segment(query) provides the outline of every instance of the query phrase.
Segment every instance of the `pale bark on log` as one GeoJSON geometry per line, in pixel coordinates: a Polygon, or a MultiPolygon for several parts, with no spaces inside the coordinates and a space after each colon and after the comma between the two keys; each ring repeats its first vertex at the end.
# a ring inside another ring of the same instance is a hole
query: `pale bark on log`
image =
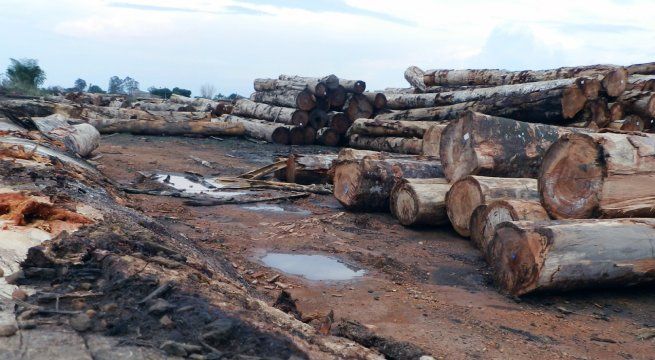
{"type": "Polygon", "coordinates": [[[263,140],[268,142],[286,145],[290,143],[290,126],[281,124],[277,124],[263,120],[251,119],[233,115],[223,115],[219,118],[219,121],[229,124],[241,124],[244,128],[244,135],[256,139],[263,140]]]}
{"type": "Polygon", "coordinates": [[[441,135],[448,124],[432,124],[425,132],[423,136],[422,155],[440,158],[440,151],[441,135]]]}
{"type": "Polygon", "coordinates": [[[145,120],[172,122],[199,121],[209,121],[211,118],[211,112],[190,112],[168,111],[148,111],[136,109],[102,107],[89,105],[85,105],[81,114],[79,117],[91,120],[108,118],[113,119],[122,119],[145,120]]]}
{"type": "Polygon", "coordinates": [[[317,79],[307,81],[291,80],[269,79],[260,79],[254,79],[254,91],[277,91],[281,90],[284,91],[288,90],[299,91],[307,90],[312,94],[318,97],[325,97],[327,94],[327,85],[317,79]]]}
{"type": "Polygon", "coordinates": [[[309,123],[309,114],[305,111],[287,107],[282,107],[274,106],[262,103],[259,103],[246,99],[237,100],[231,114],[238,116],[257,119],[264,120],[276,123],[280,123],[288,125],[305,126],[309,123]]]}
{"type": "Polygon", "coordinates": [[[385,94],[387,103],[386,106],[387,108],[395,110],[400,110],[420,108],[425,108],[437,106],[435,94],[393,94],[385,94]]]}
{"type": "Polygon", "coordinates": [[[432,226],[447,224],[449,221],[447,216],[445,198],[451,186],[445,178],[419,179],[409,179],[405,178],[398,181],[391,192],[390,199],[390,208],[391,212],[399,221],[403,226],[419,226],[423,225],[432,226]]]}
{"type": "Polygon", "coordinates": [[[364,157],[364,159],[336,163],[334,173],[334,195],[341,204],[348,209],[367,211],[389,211],[389,201],[390,193],[396,181],[402,178],[437,178],[442,177],[443,173],[439,162],[435,160],[423,159],[410,159],[394,158],[376,159],[364,157]]]}
{"type": "Polygon", "coordinates": [[[539,189],[543,205],[551,217],[557,219],[602,217],[607,218],[630,217],[655,217],[655,189],[652,185],[655,178],[655,136],[641,133],[633,134],[597,133],[580,134],[567,134],[553,144],[544,157],[543,164],[539,173],[539,189]]]}
{"type": "Polygon", "coordinates": [[[429,121],[385,121],[374,119],[356,119],[348,130],[347,135],[351,135],[356,134],[375,137],[383,137],[387,136],[394,137],[423,138],[425,133],[430,127],[435,125],[435,122],[429,121]]]}
{"type": "Polygon", "coordinates": [[[184,104],[193,106],[199,111],[211,111],[217,107],[218,102],[213,100],[202,98],[191,98],[175,94],[172,94],[170,98],[169,97],[169,102],[184,104]]]}
{"type": "Polygon", "coordinates": [[[89,124],[82,124],[70,125],[68,121],[69,119],[62,115],[58,114],[54,114],[47,117],[41,118],[31,118],[36,127],[47,137],[54,140],[61,141],[66,147],[70,151],[83,157],[87,157],[99,146],[100,134],[96,128],[89,124]]]}
{"type": "Polygon", "coordinates": [[[471,240],[476,247],[481,250],[484,256],[488,258],[488,248],[494,236],[496,228],[499,224],[509,221],[546,221],[550,220],[549,216],[538,200],[528,200],[506,199],[504,200],[497,200],[487,204],[478,207],[471,218],[470,224],[471,240]]]}
{"type": "Polygon", "coordinates": [[[385,153],[369,150],[365,150],[349,148],[344,148],[339,151],[337,158],[337,162],[342,162],[356,160],[360,160],[366,157],[380,158],[386,155],[385,153]]]}
{"type": "Polygon", "coordinates": [[[406,80],[412,87],[417,89],[421,92],[425,92],[427,86],[424,79],[424,75],[425,75],[424,71],[419,68],[415,66],[410,66],[405,70],[404,76],[406,80]]]}
{"type": "Polygon", "coordinates": [[[348,137],[348,143],[350,147],[380,151],[403,154],[410,154],[419,155],[422,151],[422,139],[413,138],[391,137],[372,137],[355,134],[348,137]]]}
{"type": "Polygon", "coordinates": [[[539,200],[538,183],[536,179],[518,178],[499,178],[480,176],[468,176],[453,183],[451,188],[447,195],[446,200],[448,216],[453,227],[457,233],[465,237],[470,236],[470,229],[471,217],[475,209],[479,206],[485,204],[487,205],[493,201],[497,200],[508,199],[539,200]]]}
{"type": "Polygon", "coordinates": [[[386,96],[385,93],[381,92],[364,92],[363,94],[373,106],[374,110],[379,110],[387,108],[387,105],[388,101],[386,96]]]}
{"type": "Polygon", "coordinates": [[[195,121],[179,122],[170,122],[158,120],[140,120],[118,119],[99,119],[90,122],[101,134],[122,133],[128,133],[136,135],[153,135],[182,136],[186,135],[203,136],[224,136],[222,135],[237,136],[244,135],[245,129],[243,125],[239,124],[220,122],[195,121]]]}
{"type": "Polygon", "coordinates": [[[615,219],[613,220],[578,220],[543,222],[520,221],[502,223],[497,228],[495,236],[490,245],[488,253],[497,283],[502,290],[514,296],[519,296],[537,291],[626,286],[655,282],[655,219],[615,219]]]}
{"type": "Polygon", "coordinates": [[[631,75],[628,80],[628,84],[625,91],[655,91],[655,75],[631,75]]]}
{"type": "Polygon", "coordinates": [[[279,78],[281,80],[288,80],[298,82],[303,82],[307,83],[312,82],[321,82],[325,84],[328,90],[332,90],[336,89],[339,85],[339,79],[336,75],[332,74],[322,78],[310,77],[305,77],[293,75],[280,75],[279,78]]]}
{"type": "Polygon", "coordinates": [[[370,118],[373,114],[374,111],[373,106],[364,95],[360,94],[353,94],[347,101],[345,113],[352,121],[362,118],[370,118]]]}
{"type": "Polygon", "coordinates": [[[330,171],[333,165],[333,162],[337,159],[337,155],[326,154],[310,155],[293,154],[287,159],[286,174],[286,181],[288,182],[306,185],[313,184],[323,184],[332,183],[332,179],[330,175],[330,171]]]}
{"type": "Polygon", "coordinates": [[[136,102],[131,104],[131,108],[134,109],[146,111],[175,111],[194,112],[198,110],[190,105],[175,103],[164,103],[142,102],[136,102]]]}
{"type": "Polygon", "coordinates": [[[339,81],[339,85],[343,86],[347,93],[363,94],[366,89],[366,84],[364,81],[360,80],[348,80],[340,79],[339,81]]]}
{"type": "Polygon", "coordinates": [[[626,113],[631,114],[635,114],[643,117],[650,118],[655,117],[655,93],[650,92],[630,91],[626,91],[616,100],[624,106],[626,113]]]}
{"type": "Polygon", "coordinates": [[[342,135],[346,134],[346,133],[352,124],[354,122],[348,118],[344,113],[340,112],[331,112],[327,114],[329,119],[328,123],[330,128],[334,130],[337,134],[342,135]]]}
{"type": "Polygon", "coordinates": [[[334,130],[328,127],[327,127],[316,130],[316,141],[320,144],[333,147],[338,146],[341,141],[341,135],[334,130]]]}
{"type": "Polygon", "coordinates": [[[253,101],[278,106],[295,108],[306,111],[312,110],[316,105],[316,97],[307,91],[299,91],[290,90],[286,91],[276,91],[256,92],[252,94],[250,99],[253,101]]]}
{"type": "Polygon", "coordinates": [[[456,181],[467,175],[477,175],[488,176],[537,178],[543,155],[547,149],[564,134],[582,130],[539,124],[532,124],[470,112],[457,120],[450,122],[441,134],[440,151],[440,158],[443,163],[446,176],[450,181],[456,181]]]}

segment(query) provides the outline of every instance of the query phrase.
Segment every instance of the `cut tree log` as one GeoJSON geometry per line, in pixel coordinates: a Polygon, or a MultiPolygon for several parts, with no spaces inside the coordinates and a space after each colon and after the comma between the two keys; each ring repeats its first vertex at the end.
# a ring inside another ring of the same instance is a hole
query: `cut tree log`
{"type": "Polygon", "coordinates": [[[397,110],[401,110],[418,108],[422,108],[433,107],[437,105],[436,100],[435,102],[436,95],[431,93],[421,94],[398,94],[388,93],[390,94],[385,94],[387,102],[386,106],[390,109],[397,110]]]}
{"type": "Polygon", "coordinates": [[[372,105],[364,95],[360,94],[354,94],[348,99],[345,112],[349,119],[353,121],[362,118],[370,118],[373,114],[374,110],[372,105]]]}
{"type": "Polygon", "coordinates": [[[344,87],[345,91],[349,93],[362,94],[366,89],[366,84],[364,81],[360,80],[348,80],[340,79],[339,81],[339,85],[344,87]]]}
{"type": "Polygon", "coordinates": [[[645,127],[645,121],[641,117],[634,115],[631,115],[622,120],[617,120],[613,121],[607,125],[607,128],[610,129],[623,131],[630,132],[640,132],[644,131],[645,127]]]}
{"type": "Polygon", "coordinates": [[[332,179],[330,173],[333,163],[337,159],[337,155],[327,154],[309,155],[293,154],[287,159],[286,174],[286,181],[289,182],[307,185],[312,184],[323,184],[332,183],[332,179]]]}
{"type": "Polygon", "coordinates": [[[365,149],[403,154],[411,154],[418,155],[422,153],[423,140],[415,138],[389,137],[372,137],[356,134],[348,136],[348,143],[351,147],[365,149]]]}
{"type": "Polygon", "coordinates": [[[607,126],[611,121],[611,113],[605,98],[599,98],[594,100],[590,100],[587,104],[590,110],[591,117],[591,121],[595,123],[598,128],[602,128],[607,126]]]}
{"type": "Polygon", "coordinates": [[[316,108],[309,113],[309,119],[308,126],[310,126],[316,130],[320,129],[326,126],[329,122],[329,117],[326,111],[316,108]]]}
{"type": "Polygon", "coordinates": [[[565,135],[552,145],[544,157],[542,166],[539,173],[539,189],[543,205],[551,217],[557,219],[640,217],[655,217],[655,188],[651,185],[655,179],[655,136],[641,133],[633,134],[598,133],[578,134],[565,135]]]}
{"type": "Polygon", "coordinates": [[[628,84],[626,90],[627,91],[655,91],[655,75],[631,75],[628,80],[628,84]]]}
{"type": "Polygon", "coordinates": [[[170,111],[148,111],[136,109],[120,108],[104,107],[89,105],[85,105],[83,110],[79,118],[90,119],[103,119],[107,118],[114,119],[155,120],[158,121],[175,122],[196,121],[209,121],[211,118],[211,112],[192,112],[170,111]]]}
{"type": "Polygon", "coordinates": [[[191,98],[175,94],[172,94],[168,100],[169,102],[183,104],[192,106],[199,111],[208,111],[210,112],[214,110],[218,104],[218,102],[213,100],[202,98],[191,98]]]}
{"type": "Polygon", "coordinates": [[[655,93],[650,92],[630,91],[626,91],[616,100],[623,105],[626,113],[631,114],[635,114],[647,118],[655,117],[655,93]]]}
{"type": "Polygon", "coordinates": [[[493,268],[496,281],[502,290],[514,296],[520,296],[536,291],[555,290],[559,291],[586,288],[629,286],[655,282],[655,256],[653,252],[655,245],[655,219],[627,219],[597,220],[593,219],[546,222],[534,222],[528,221],[506,222],[498,225],[495,236],[489,247],[489,261],[493,268]]]}
{"type": "Polygon", "coordinates": [[[563,134],[582,130],[571,128],[565,128],[540,124],[531,124],[472,112],[468,112],[465,116],[451,122],[442,132],[440,146],[440,158],[443,164],[446,177],[451,181],[456,181],[467,175],[475,175],[505,177],[514,177],[537,178],[543,155],[550,146],[563,134]]]}
{"type": "Polygon", "coordinates": [[[403,226],[418,226],[422,225],[435,226],[446,224],[449,222],[447,215],[446,208],[445,197],[451,186],[445,178],[434,178],[430,179],[400,179],[393,188],[390,195],[390,208],[391,212],[399,221],[403,226]]]}
{"type": "Polygon", "coordinates": [[[334,195],[343,206],[351,210],[389,212],[389,199],[390,193],[397,180],[401,178],[439,178],[444,176],[439,161],[427,159],[411,159],[391,158],[377,159],[364,157],[364,159],[339,162],[335,163],[334,178],[334,195]]]}
{"type": "Polygon", "coordinates": [[[651,75],[655,74],[655,62],[650,62],[652,63],[635,64],[627,66],[626,69],[627,70],[629,75],[642,74],[647,75],[651,75]]]}
{"type": "Polygon", "coordinates": [[[175,111],[194,112],[199,110],[190,105],[175,103],[164,103],[142,102],[136,102],[131,105],[131,109],[136,109],[146,111],[175,111]]]}
{"type": "Polygon", "coordinates": [[[316,139],[317,130],[311,127],[306,127],[304,128],[303,129],[303,144],[306,145],[313,145],[316,139]]]}
{"type": "Polygon", "coordinates": [[[373,106],[374,109],[377,110],[385,109],[387,106],[388,101],[386,96],[385,93],[381,92],[364,92],[363,94],[373,106]]]}
{"type": "Polygon", "coordinates": [[[218,101],[218,103],[216,107],[212,113],[213,116],[218,117],[225,114],[231,114],[233,110],[234,106],[231,101],[218,101]]]}
{"type": "Polygon", "coordinates": [[[365,150],[349,148],[344,148],[339,151],[337,158],[337,162],[342,162],[356,160],[361,160],[367,157],[376,158],[380,158],[384,157],[386,153],[384,153],[377,151],[365,150]]]}
{"type": "Polygon", "coordinates": [[[129,133],[135,135],[150,135],[183,136],[187,135],[200,136],[241,136],[245,134],[246,130],[243,124],[237,124],[229,122],[219,121],[214,121],[210,122],[204,121],[170,122],[158,120],[140,120],[118,119],[91,120],[89,123],[95,127],[101,134],[124,133],[129,133]]]}
{"type": "Polygon", "coordinates": [[[566,119],[572,119],[581,111],[585,108],[587,101],[597,99],[600,93],[602,86],[601,82],[597,79],[585,78],[577,78],[573,83],[566,87],[562,95],[562,116],[566,119]]]}
{"type": "MultiPolygon", "coordinates": [[[[438,70],[431,70],[423,73],[423,87],[432,86],[491,85],[495,86],[524,83],[581,77],[592,77],[603,76],[603,86],[609,96],[617,96],[625,90],[628,74],[625,68],[614,65],[591,65],[578,67],[565,67],[547,70],[539,70],[511,71],[495,69],[438,70]]],[[[422,71],[415,69],[409,70],[414,83],[419,80],[418,76],[422,71]]]]}
{"type": "Polygon", "coordinates": [[[326,112],[330,111],[331,107],[330,102],[328,98],[316,98],[316,104],[315,109],[318,109],[323,111],[326,112]]]}
{"type": "Polygon", "coordinates": [[[293,75],[280,75],[279,78],[281,80],[288,80],[298,82],[310,83],[311,82],[321,82],[325,84],[328,90],[332,90],[336,89],[339,85],[339,78],[335,75],[332,74],[322,78],[309,77],[305,77],[293,75]]]}
{"type": "Polygon", "coordinates": [[[252,94],[250,99],[253,101],[278,106],[295,108],[306,111],[312,110],[316,105],[316,97],[308,91],[286,90],[288,91],[276,91],[256,92],[252,94]]]}
{"type": "Polygon", "coordinates": [[[615,102],[613,103],[608,103],[611,121],[621,120],[625,118],[625,110],[624,106],[620,103],[619,102],[615,102]]]}
{"type": "Polygon", "coordinates": [[[472,242],[483,254],[487,258],[489,245],[493,239],[497,225],[509,221],[546,221],[551,220],[539,201],[508,199],[503,200],[497,200],[487,204],[478,207],[471,218],[470,229],[472,242]]]}
{"type": "Polygon", "coordinates": [[[334,130],[340,135],[345,135],[352,124],[354,122],[348,118],[344,113],[340,112],[332,112],[328,113],[328,121],[329,127],[334,130]]]}
{"type": "Polygon", "coordinates": [[[305,111],[287,107],[280,107],[252,101],[248,99],[239,99],[236,102],[231,114],[243,117],[263,120],[280,123],[288,125],[305,126],[309,123],[309,114],[305,111]]]}
{"type": "Polygon", "coordinates": [[[491,203],[492,201],[504,199],[510,199],[539,200],[538,184],[536,179],[518,178],[499,178],[479,176],[468,176],[453,183],[451,188],[446,197],[447,210],[448,216],[456,232],[465,237],[470,236],[470,229],[471,217],[474,211],[478,206],[491,203]]]}
{"type": "Polygon", "coordinates": [[[67,117],[60,114],[54,114],[47,117],[39,118],[31,118],[36,127],[47,137],[54,140],[61,141],[66,147],[70,151],[83,157],[87,157],[99,146],[100,134],[96,128],[89,124],[82,124],[70,125],[67,117]]]}
{"type": "Polygon", "coordinates": [[[422,155],[440,158],[440,149],[441,135],[448,124],[443,124],[432,124],[425,132],[423,136],[422,155]]]}
{"type": "Polygon", "coordinates": [[[234,115],[222,115],[218,120],[230,124],[241,124],[244,128],[244,135],[255,139],[262,140],[273,143],[285,145],[290,143],[290,126],[286,125],[273,123],[268,121],[245,118],[234,115]]]}
{"type": "Polygon", "coordinates": [[[360,135],[376,137],[383,137],[387,136],[394,137],[423,138],[424,134],[430,127],[435,125],[435,122],[427,121],[386,121],[374,119],[357,119],[348,130],[347,135],[359,134],[360,135]]]}
{"type": "Polygon", "coordinates": [[[334,147],[339,145],[341,141],[341,136],[334,130],[330,128],[326,127],[320,129],[316,131],[316,141],[320,144],[328,146],[332,146],[334,147]]]}
{"type": "Polygon", "coordinates": [[[330,109],[336,111],[343,111],[345,105],[348,97],[345,88],[342,86],[338,86],[337,88],[328,92],[327,100],[329,105],[330,109]]]}
{"type": "Polygon", "coordinates": [[[284,91],[289,90],[300,91],[307,90],[316,97],[325,97],[327,94],[327,88],[326,84],[316,79],[306,81],[271,79],[254,79],[254,87],[255,91],[271,91],[282,90],[284,91]]]}

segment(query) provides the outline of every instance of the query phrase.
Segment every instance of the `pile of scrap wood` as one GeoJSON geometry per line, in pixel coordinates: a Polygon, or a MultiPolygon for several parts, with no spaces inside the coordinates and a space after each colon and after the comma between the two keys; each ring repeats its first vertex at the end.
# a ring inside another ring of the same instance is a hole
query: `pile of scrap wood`
{"type": "Polygon", "coordinates": [[[241,99],[236,102],[231,114],[221,116],[217,121],[243,124],[248,136],[269,142],[281,144],[304,145],[316,143],[331,146],[336,146],[342,143],[344,137],[354,120],[362,118],[369,118],[386,107],[386,99],[382,93],[365,93],[366,83],[360,80],[345,80],[333,75],[320,78],[281,75],[276,79],[254,79],[254,91],[250,99],[241,99]]]}

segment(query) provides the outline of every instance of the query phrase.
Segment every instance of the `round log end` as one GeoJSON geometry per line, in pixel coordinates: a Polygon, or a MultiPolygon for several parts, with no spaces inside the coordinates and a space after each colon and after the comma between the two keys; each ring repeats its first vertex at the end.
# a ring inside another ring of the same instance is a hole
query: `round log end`
{"type": "Polygon", "coordinates": [[[356,197],[359,192],[359,188],[361,185],[361,167],[359,161],[351,161],[340,164],[336,166],[333,180],[334,186],[334,196],[345,208],[353,208],[356,204],[356,197]]]}
{"type": "Polygon", "coordinates": [[[341,113],[337,113],[331,116],[329,127],[334,130],[340,135],[345,134],[352,124],[352,122],[345,114],[341,113]]]}
{"type": "Polygon", "coordinates": [[[445,177],[452,182],[456,181],[467,175],[471,175],[478,166],[478,160],[474,147],[472,134],[468,131],[470,127],[466,125],[474,121],[472,113],[468,113],[457,120],[453,121],[445,127],[441,134],[441,138],[439,148],[439,157],[443,165],[445,177]]]}
{"type": "Polygon", "coordinates": [[[339,86],[336,88],[328,92],[328,100],[331,110],[342,111],[347,99],[347,94],[345,89],[343,86],[339,86]]]}
{"type": "Polygon", "coordinates": [[[312,110],[309,114],[309,121],[308,125],[313,128],[317,130],[323,128],[328,123],[329,119],[327,112],[323,110],[317,108],[312,110]]]}
{"type": "Polygon", "coordinates": [[[625,131],[644,131],[645,127],[645,121],[640,117],[636,115],[632,115],[627,117],[623,120],[622,127],[621,125],[620,130],[625,131]]]}
{"type": "Polygon", "coordinates": [[[374,100],[374,108],[378,110],[386,108],[387,104],[387,98],[385,94],[383,93],[376,93],[374,100]]]}
{"type": "Polygon", "coordinates": [[[608,96],[612,97],[616,97],[622,94],[625,90],[628,83],[628,71],[624,68],[618,68],[607,73],[603,79],[602,84],[608,96]]]}
{"type": "Polygon", "coordinates": [[[593,100],[597,99],[602,88],[602,84],[600,80],[596,79],[581,79],[579,85],[583,91],[585,97],[589,100],[593,100]]]}
{"type": "Polygon", "coordinates": [[[323,97],[327,96],[327,92],[328,90],[327,85],[323,82],[319,82],[315,85],[314,90],[314,94],[318,97],[323,97]]]}
{"type": "Polygon", "coordinates": [[[423,142],[422,155],[436,157],[440,157],[440,148],[441,136],[444,129],[446,125],[435,125],[428,128],[425,132],[423,136],[423,142]]]}
{"type": "Polygon", "coordinates": [[[648,100],[646,106],[646,110],[647,114],[651,116],[655,116],[655,95],[651,95],[648,100]]]}
{"type": "Polygon", "coordinates": [[[407,226],[414,225],[417,221],[419,213],[419,202],[417,196],[412,187],[407,185],[407,183],[401,181],[396,184],[393,189],[390,196],[390,208],[391,212],[402,225],[407,226]]]}
{"type": "Polygon", "coordinates": [[[554,143],[545,154],[539,176],[539,191],[542,203],[549,215],[556,219],[576,218],[576,219],[593,217],[598,211],[600,201],[599,197],[603,184],[604,162],[602,148],[596,144],[591,136],[583,134],[567,134],[554,143]]]}
{"type": "Polygon", "coordinates": [[[308,126],[308,127],[303,128],[303,144],[308,145],[314,144],[314,142],[316,138],[316,130],[313,128],[308,126]]]}
{"type": "Polygon", "coordinates": [[[565,119],[569,119],[574,118],[576,114],[583,110],[586,103],[587,99],[583,90],[576,84],[572,84],[564,90],[562,97],[562,114],[565,119]]]}
{"type": "Polygon", "coordinates": [[[496,282],[502,289],[511,295],[519,296],[529,292],[536,287],[539,271],[543,262],[540,255],[545,251],[545,245],[539,236],[527,233],[513,223],[503,223],[496,228],[494,237],[489,246],[488,253],[489,261],[493,268],[496,282]]]}
{"type": "Polygon", "coordinates": [[[317,132],[317,138],[321,144],[328,146],[335,146],[339,145],[341,137],[336,131],[330,128],[323,128],[317,132]]]}
{"type": "Polygon", "coordinates": [[[305,127],[295,127],[290,130],[290,138],[289,143],[292,145],[303,145],[305,140],[305,133],[304,131],[305,127]]]}
{"type": "Polygon", "coordinates": [[[296,104],[297,108],[301,110],[308,111],[312,110],[316,105],[316,98],[308,91],[306,90],[299,92],[296,98],[296,104]]]}
{"type": "Polygon", "coordinates": [[[279,144],[287,145],[290,143],[291,137],[289,129],[285,127],[278,127],[278,128],[274,130],[271,136],[272,139],[274,143],[279,144]]]}
{"type": "Polygon", "coordinates": [[[373,107],[366,97],[360,94],[354,94],[351,99],[348,107],[346,112],[349,118],[354,121],[354,120],[362,118],[370,118],[374,111],[373,107]]]}
{"type": "Polygon", "coordinates": [[[471,177],[467,177],[454,183],[451,188],[446,197],[447,213],[452,225],[456,232],[462,236],[466,237],[470,237],[470,221],[474,210],[484,202],[484,196],[477,181],[471,177]]]}
{"type": "Polygon", "coordinates": [[[485,221],[485,213],[487,208],[487,204],[482,204],[476,207],[471,216],[469,228],[470,228],[470,238],[473,244],[480,249],[483,249],[479,246],[481,246],[484,227],[485,221]]]}
{"type": "Polygon", "coordinates": [[[611,115],[606,100],[602,98],[598,98],[589,102],[589,106],[591,111],[592,117],[593,122],[600,128],[607,126],[611,121],[611,115]]]}
{"type": "Polygon", "coordinates": [[[624,105],[618,102],[616,102],[611,104],[609,108],[611,121],[613,121],[620,120],[624,118],[625,112],[624,105]]]}
{"type": "Polygon", "coordinates": [[[299,126],[307,126],[309,122],[309,113],[306,111],[298,110],[293,113],[291,120],[294,125],[299,126]]]}
{"type": "Polygon", "coordinates": [[[366,84],[365,82],[361,80],[356,80],[352,91],[357,94],[362,94],[366,89],[366,84]]]}

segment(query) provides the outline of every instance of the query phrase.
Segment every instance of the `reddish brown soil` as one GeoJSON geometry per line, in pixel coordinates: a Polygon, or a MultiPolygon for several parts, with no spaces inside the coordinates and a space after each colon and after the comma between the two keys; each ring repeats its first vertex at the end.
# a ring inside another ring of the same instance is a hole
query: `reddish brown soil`
{"type": "MultiPolygon", "coordinates": [[[[450,228],[413,230],[402,227],[388,214],[358,214],[346,212],[333,197],[316,195],[294,202],[277,204],[290,211],[280,212],[261,212],[248,210],[241,206],[188,207],[178,198],[131,194],[131,205],[164,222],[172,229],[183,234],[209,257],[218,252],[226,254],[242,277],[260,291],[271,304],[284,286],[297,301],[298,308],[305,316],[316,315],[323,316],[334,309],[335,319],[346,318],[358,320],[379,334],[414,343],[438,357],[450,359],[479,358],[505,358],[644,359],[655,358],[655,340],[639,340],[637,334],[639,329],[655,326],[655,290],[651,288],[590,290],[557,294],[539,294],[520,299],[512,299],[498,293],[491,280],[488,268],[477,250],[466,240],[459,237],[450,228]],[[359,280],[343,282],[312,282],[264,267],[259,260],[268,251],[331,255],[368,272],[359,280]],[[281,275],[275,284],[266,281],[277,274],[281,275]]],[[[286,154],[290,151],[307,152],[335,151],[328,148],[310,147],[295,148],[230,139],[223,140],[116,135],[104,138],[98,152],[104,155],[97,160],[103,172],[118,183],[128,186],[137,178],[137,171],[190,171],[206,175],[235,175],[272,162],[275,156],[286,154]],[[211,161],[214,169],[207,168],[190,157],[211,161]]]]}

